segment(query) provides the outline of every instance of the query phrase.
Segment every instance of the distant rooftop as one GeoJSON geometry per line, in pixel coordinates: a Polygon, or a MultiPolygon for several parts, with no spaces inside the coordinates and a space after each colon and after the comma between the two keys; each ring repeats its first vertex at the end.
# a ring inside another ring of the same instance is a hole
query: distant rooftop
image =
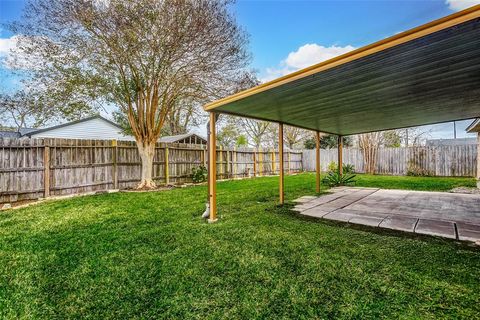
{"type": "Polygon", "coordinates": [[[459,138],[457,139],[435,139],[427,140],[426,143],[427,146],[448,146],[469,145],[476,145],[476,138],[459,138]]]}

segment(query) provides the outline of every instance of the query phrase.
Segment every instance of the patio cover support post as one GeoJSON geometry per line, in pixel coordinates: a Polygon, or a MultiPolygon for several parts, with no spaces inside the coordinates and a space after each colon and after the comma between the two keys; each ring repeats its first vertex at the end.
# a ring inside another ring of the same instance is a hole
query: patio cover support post
{"type": "Polygon", "coordinates": [[[217,220],[216,193],[216,116],[214,112],[210,112],[209,116],[210,120],[209,130],[208,153],[208,181],[209,203],[209,209],[210,213],[209,218],[209,222],[214,222],[217,220]]]}
{"type": "Polygon", "coordinates": [[[321,189],[321,174],[320,151],[320,132],[318,131],[315,132],[316,148],[316,192],[319,193],[320,193],[321,189]]]}
{"type": "Polygon", "coordinates": [[[278,139],[280,140],[278,142],[279,150],[279,192],[280,204],[284,205],[284,157],[283,152],[284,154],[283,131],[283,124],[279,122],[279,135],[278,139]]]}
{"type": "Polygon", "coordinates": [[[343,174],[343,137],[339,135],[338,138],[338,167],[339,175],[342,176],[343,174]]]}

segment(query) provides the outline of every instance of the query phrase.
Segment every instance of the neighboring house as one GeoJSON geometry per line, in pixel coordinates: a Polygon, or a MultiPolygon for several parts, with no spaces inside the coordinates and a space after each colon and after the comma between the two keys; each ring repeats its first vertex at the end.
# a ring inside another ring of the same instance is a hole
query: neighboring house
{"type": "Polygon", "coordinates": [[[160,138],[158,142],[165,143],[175,143],[190,144],[194,144],[207,145],[207,140],[204,138],[196,134],[192,133],[188,133],[184,134],[171,136],[165,136],[160,138]]]}
{"type": "MultiPolygon", "coordinates": [[[[123,131],[121,126],[99,115],[95,115],[87,118],[71,122],[42,129],[22,128],[17,132],[13,131],[0,131],[0,138],[19,138],[23,137],[38,138],[53,138],[76,139],[120,140],[135,141],[133,136],[123,134],[123,131]]],[[[183,135],[166,136],[159,139],[159,142],[166,143],[177,143],[194,144],[207,145],[207,140],[200,136],[192,133],[182,134],[183,135]]]]}
{"type": "Polygon", "coordinates": [[[476,138],[459,138],[457,139],[435,139],[427,140],[426,142],[426,146],[449,146],[468,145],[474,145],[478,142],[476,142],[476,138]]]}
{"type": "Polygon", "coordinates": [[[19,138],[31,132],[33,132],[38,130],[40,129],[30,128],[21,128],[17,131],[11,130],[0,130],[0,138],[19,138]]]}
{"type": "Polygon", "coordinates": [[[99,139],[110,140],[114,139],[119,140],[133,140],[133,137],[122,134],[122,127],[115,123],[98,115],[71,122],[31,132],[24,135],[33,138],[54,138],[77,139],[99,139]]]}

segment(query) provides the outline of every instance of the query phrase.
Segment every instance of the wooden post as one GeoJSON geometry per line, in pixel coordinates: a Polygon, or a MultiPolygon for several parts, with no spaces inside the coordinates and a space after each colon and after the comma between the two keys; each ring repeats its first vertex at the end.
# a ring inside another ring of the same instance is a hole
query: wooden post
{"type": "Polygon", "coordinates": [[[117,144],[117,140],[112,140],[112,159],[113,165],[112,167],[113,171],[112,175],[113,179],[113,187],[114,189],[118,189],[118,178],[117,153],[118,149],[117,144]]]}
{"type": "MultiPolygon", "coordinates": [[[[203,166],[207,167],[205,166],[207,166],[206,161],[206,157],[207,159],[206,154],[207,150],[205,149],[202,150],[202,160],[203,166]]],[[[202,147],[203,148],[203,144],[202,147]]]]}
{"type": "Polygon", "coordinates": [[[164,156],[165,160],[164,168],[165,172],[164,171],[165,179],[165,185],[168,185],[169,183],[169,150],[167,146],[165,144],[165,152],[164,156]]]}
{"type": "Polygon", "coordinates": [[[219,157],[218,161],[219,165],[219,178],[221,179],[225,178],[223,176],[223,150],[222,146],[219,146],[219,157]]]}
{"type": "Polygon", "coordinates": [[[256,177],[257,175],[257,169],[256,152],[254,149],[253,154],[253,176],[256,177]]]}
{"type": "Polygon", "coordinates": [[[46,198],[50,196],[50,147],[45,145],[44,150],[44,197],[46,198]]]}
{"type": "Polygon", "coordinates": [[[233,152],[232,169],[233,174],[233,178],[236,178],[237,172],[236,168],[237,156],[236,148],[234,146],[233,152]]]}
{"type": "Polygon", "coordinates": [[[291,174],[291,153],[292,152],[288,151],[288,174],[291,174]]]}
{"type": "Polygon", "coordinates": [[[316,136],[315,134],[316,140],[315,138],[316,142],[316,192],[319,193],[321,192],[321,171],[320,152],[320,132],[318,131],[316,131],[316,136]]]}
{"type": "Polygon", "coordinates": [[[231,171],[230,170],[230,162],[231,164],[230,157],[231,155],[229,150],[227,148],[226,153],[226,177],[227,179],[230,178],[231,171]]]}
{"type": "Polygon", "coordinates": [[[342,136],[338,136],[338,171],[340,176],[343,175],[343,138],[342,136]]]}
{"type": "Polygon", "coordinates": [[[272,164],[271,166],[272,174],[275,174],[276,172],[276,161],[275,154],[275,150],[273,147],[271,154],[271,160],[272,164]]]}
{"type": "Polygon", "coordinates": [[[263,176],[263,153],[260,147],[259,149],[258,158],[259,176],[263,176]]]}
{"type": "MultiPolygon", "coordinates": [[[[279,147],[278,151],[279,153],[279,194],[280,204],[284,204],[284,166],[283,145],[283,125],[281,122],[279,125],[279,139],[278,143],[279,147]]],[[[275,160],[275,156],[274,158],[275,153],[273,153],[273,160],[275,160]]]]}
{"type": "Polygon", "coordinates": [[[214,112],[210,112],[210,123],[209,127],[210,131],[210,136],[208,148],[209,156],[208,166],[209,174],[208,188],[209,190],[209,207],[210,213],[209,222],[215,222],[217,219],[216,194],[216,130],[215,123],[216,121],[214,112]]]}

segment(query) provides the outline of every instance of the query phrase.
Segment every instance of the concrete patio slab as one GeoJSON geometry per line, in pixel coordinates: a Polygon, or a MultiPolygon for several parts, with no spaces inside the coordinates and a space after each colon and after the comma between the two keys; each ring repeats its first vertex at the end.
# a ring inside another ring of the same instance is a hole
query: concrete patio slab
{"type": "Polygon", "coordinates": [[[329,194],[313,198],[301,198],[309,201],[299,203],[294,209],[305,215],[314,217],[379,227],[396,230],[443,237],[468,241],[480,241],[480,194],[459,194],[440,192],[430,192],[399,190],[389,190],[369,188],[341,187],[331,189],[329,194]]]}
{"type": "Polygon", "coordinates": [[[337,211],[333,211],[323,216],[324,219],[340,221],[345,222],[349,222],[350,219],[354,217],[357,217],[357,215],[348,213],[345,213],[337,211]]]}
{"type": "Polygon", "coordinates": [[[469,224],[469,223],[458,222],[456,225],[457,225],[457,229],[458,235],[459,240],[476,242],[474,241],[480,241],[480,225],[469,224]]]}
{"type": "Polygon", "coordinates": [[[302,212],[303,215],[320,218],[324,216],[330,212],[323,209],[322,208],[314,207],[315,208],[308,209],[302,212]]]}
{"type": "Polygon", "coordinates": [[[303,196],[295,200],[294,201],[294,202],[299,203],[303,203],[311,201],[318,198],[319,197],[313,196],[303,196]]]}
{"type": "Polygon", "coordinates": [[[412,232],[413,234],[415,226],[418,220],[418,218],[402,216],[388,216],[381,222],[379,226],[383,228],[408,232],[412,232]]]}
{"type": "Polygon", "coordinates": [[[352,217],[349,221],[349,223],[365,225],[369,226],[378,227],[381,222],[382,222],[384,218],[373,217],[365,216],[354,216],[356,217],[352,217]]]}
{"type": "Polygon", "coordinates": [[[416,233],[443,237],[447,238],[456,239],[455,227],[453,222],[447,221],[436,220],[424,219],[419,219],[414,231],[416,233]]]}

